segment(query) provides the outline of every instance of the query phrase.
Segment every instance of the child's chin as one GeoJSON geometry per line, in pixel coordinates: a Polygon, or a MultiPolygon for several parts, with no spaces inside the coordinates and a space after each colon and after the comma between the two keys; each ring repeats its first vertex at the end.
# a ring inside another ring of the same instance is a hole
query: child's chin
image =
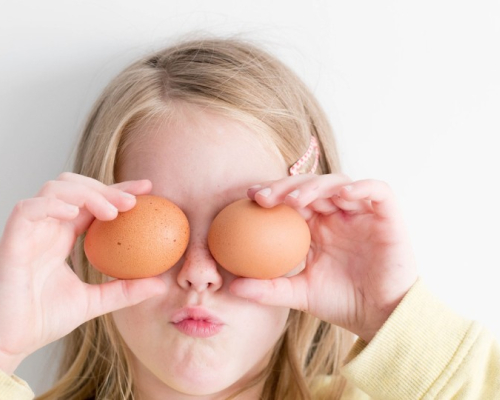
{"type": "Polygon", "coordinates": [[[233,394],[244,385],[244,378],[242,377],[231,376],[227,371],[216,371],[212,369],[209,371],[195,371],[185,376],[178,376],[175,383],[175,389],[183,394],[194,396],[203,396],[217,394],[222,398],[228,397],[233,394]]]}
{"type": "Polygon", "coordinates": [[[183,394],[193,396],[205,396],[217,394],[222,395],[228,396],[236,391],[232,388],[232,384],[228,382],[225,383],[221,382],[210,382],[206,384],[202,384],[199,381],[195,383],[182,382],[179,386],[175,387],[177,391],[183,394]]]}

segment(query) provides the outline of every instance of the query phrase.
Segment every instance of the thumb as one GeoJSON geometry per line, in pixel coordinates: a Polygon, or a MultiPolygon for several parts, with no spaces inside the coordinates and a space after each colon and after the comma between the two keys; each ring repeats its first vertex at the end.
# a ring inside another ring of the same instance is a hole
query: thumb
{"type": "Polygon", "coordinates": [[[89,298],[87,314],[87,320],[119,309],[135,305],[154,296],[162,294],[166,292],[166,286],[160,278],[154,277],[150,278],[129,280],[115,280],[98,285],[88,285],[88,294],[89,298]]]}
{"type": "Polygon", "coordinates": [[[248,299],[256,302],[262,304],[287,307],[304,311],[308,311],[307,291],[304,286],[304,281],[300,275],[288,278],[284,277],[268,280],[264,280],[249,278],[238,278],[233,281],[230,286],[230,290],[234,295],[248,299]]]}

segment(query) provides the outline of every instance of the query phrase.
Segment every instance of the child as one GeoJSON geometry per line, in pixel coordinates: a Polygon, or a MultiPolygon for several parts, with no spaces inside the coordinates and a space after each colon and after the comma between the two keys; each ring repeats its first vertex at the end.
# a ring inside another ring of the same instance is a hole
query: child
{"type": "Polygon", "coordinates": [[[0,370],[0,399],[32,399],[30,388],[12,373],[25,357],[45,345],[66,335],[60,379],[41,399],[358,399],[500,399],[500,349],[483,328],[452,313],[429,294],[418,276],[412,252],[393,194],[387,184],[374,180],[352,181],[341,173],[333,137],[325,115],[303,83],[279,61],[250,44],[232,39],[206,39],[179,43],[135,62],[110,83],[92,110],[80,141],[74,171],[44,185],[36,197],[18,203],[8,221],[0,243],[0,370]],[[94,219],[110,220],[135,206],[135,196],[150,193],[168,198],[185,211],[190,223],[190,243],[179,263],[158,277],[135,280],[111,280],[91,267],[85,257],[81,237],[94,219]],[[291,274],[272,280],[257,280],[234,276],[216,264],[207,247],[207,233],[214,216],[230,202],[247,196],[265,208],[284,203],[298,210],[308,223],[313,240],[305,262],[291,274]],[[211,326],[210,334],[200,328],[180,329],[179,320],[200,319],[211,326]]]}

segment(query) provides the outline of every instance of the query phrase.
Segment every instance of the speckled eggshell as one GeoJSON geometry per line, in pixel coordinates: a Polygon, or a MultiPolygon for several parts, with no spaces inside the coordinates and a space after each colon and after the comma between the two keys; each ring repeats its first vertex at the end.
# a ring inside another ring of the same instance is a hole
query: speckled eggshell
{"type": "Polygon", "coordinates": [[[165,198],[151,195],[137,196],[137,204],[130,210],[119,214],[116,219],[109,221],[94,220],[87,232],[84,244],[84,249],[89,261],[96,269],[109,276],[121,279],[132,279],[149,277],[157,275],[171,268],[182,256],[188,244],[189,238],[189,224],[187,218],[180,208],[165,198]]]}
{"type": "Polygon", "coordinates": [[[287,205],[281,204],[272,208],[264,208],[249,199],[241,199],[225,207],[216,217],[210,227],[208,237],[208,246],[215,260],[224,268],[235,275],[240,276],[263,279],[270,279],[284,275],[298,266],[305,258],[310,248],[311,238],[309,227],[301,215],[295,210],[287,205]]]}

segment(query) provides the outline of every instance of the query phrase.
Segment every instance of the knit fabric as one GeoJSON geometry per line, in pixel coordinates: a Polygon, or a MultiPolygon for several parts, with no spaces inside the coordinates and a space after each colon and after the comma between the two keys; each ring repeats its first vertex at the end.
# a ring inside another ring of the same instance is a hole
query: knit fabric
{"type": "Polygon", "coordinates": [[[10,376],[6,374],[0,370],[0,400],[30,400],[34,398],[34,394],[26,382],[19,378],[15,376],[10,376]]]}

